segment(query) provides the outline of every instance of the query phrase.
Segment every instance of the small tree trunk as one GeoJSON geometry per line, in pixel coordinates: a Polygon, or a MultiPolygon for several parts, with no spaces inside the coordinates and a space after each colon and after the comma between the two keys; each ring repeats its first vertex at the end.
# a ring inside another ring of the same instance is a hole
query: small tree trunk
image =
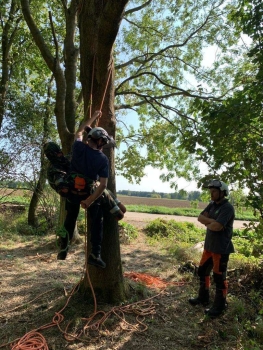
{"type": "Polygon", "coordinates": [[[36,211],[37,211],[38,204],[43,192],[45,186],[46,178],[46,168],[47,166],[45,161],[44,158],[43,152],[41,152],[41,168],[39,178],[37,185],[34,190],[33,193],[30,203],[28,213],[28,225],[32,226],[33,227],[37,227],[38,223],[36,211]]]}
{"type": "Polygon", "coordinates": [[[36,213],[39,201],[40,200],[43,189],[43,187],[41,190],[42,184],[41,186],[41,181],[39,178],[39,180],[36,187],[34,191],[29,205],[28,216],[28,225],[32,226],[33,227],[37,227],[38,225],[38,219],[36,213]]]}

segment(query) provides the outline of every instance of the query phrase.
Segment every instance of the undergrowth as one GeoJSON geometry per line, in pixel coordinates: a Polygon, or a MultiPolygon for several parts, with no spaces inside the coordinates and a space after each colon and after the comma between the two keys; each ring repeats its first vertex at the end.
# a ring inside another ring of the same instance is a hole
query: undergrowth
{"type": "MultiPolygon", "coordinates": [[[[231,339],[239,340],[241,346],[237,349],[250,350],[263,349],[263,285],[262,281],[263,267],[263,257],[260,236],[252,230],[234,230],[233,242],[236,250],[236,252],[230,256],[229,269],[229,288],[227,316],[221,324],[217,334],[219,338],[231,343],[231,339]]],[[[185,274],[184,281],[193,281],[196,288],[194,292],[198,290],[198,280],[194,274],[192,267],[199,263],[200,255],[202,248],[200,244],[204,239],[205,235],[205,230],[197,227],[191,223],[172,220],[157,219],[148,224],[144,231],[146,235],[153,245],[157,246],[160,251],[165,246],[167,256],[172,259],[174,266],[182,269],[174,273],[185,274]]],[[[28,240],[33,244],[37,244],[37,240],[40,239],[39,234],[36,230],[31,231],[26,222],[26,212],[21,213],[0,213],[0,236],[2,243],[2,247],[6,246],[9,247],[19,241],[28,240]],[[29,236],[29,234],[33,234],[35,239],[29,236]]],[[[124,222],[120,221],[119,225],[126,244],[128,244],[137,237],[138,233],[137,229],[133,226],[124,222]]],[[[135,300],[140,293],[144,298],[147,294],[143,285],[134,284],[130,288],[136,289],[135,300]]],[[[80,223],[84,219],[80,217],[80,223]]],[[[188,294],[191,288],[188,287],[188,294]]]]}
{"type": "MultiPolygon", "coordinates": [[[[147,236],[158,241],[161,240],[170,246],[170,251],[177,251],[181,246],[184,249],[189,248],[196,244],[196,243],[204,241],[205,235],[205,229],[199,228],[192,223],[186,222],[178,222],[174,220],[167,220],[159,218],[150,222],[145,228],[144,230],[147,236]]],[[[262,241],[257,232],[238,229],[234,229],[233,234],[233,238],[232,240],[235,247],[235,253],[230,257],[235,256],[243,262],[252,262],[259,265],[263,260],[263,246],[262,241]]]]}
{"type": "Polygon", "coordinates": [[[120,239],[121,243],[129,244],[130,243],[138,237],[138,232],[137,228],[130,224],[122,221],[119,221],[119,231],[120,239]]]}
{"type": "MultiPolygon", "coordinates": [[[[227,311],[228,318],[230,321],[227,325],[227,331],[219,330],[220,337],[229,340],[230,335],[235,339],[240,338],[240,349],[255,350],[263,348],[263,284],[262,280],[263,264],[262,244],[258,239],[256,232],[244,230],[234,230],[233,243],[237,252],[230,255],[228,282],[229,280],[229,288],[228,301],[231,306],[227,311]]],[[[147,225],[144,231],[151,243],[162,244],[166,246],[167,250],[179,264],[179,271],[187,273],[189,278],[189,273],[196,273],[203,246],[200,242],[204,240],[206,230],[197,228],[193,224],[186,222],[178,222],[171,220],[156,219],[147,225]]],[[[198,278],[196,275],[196,286],[198,286],[198,278]]]]}

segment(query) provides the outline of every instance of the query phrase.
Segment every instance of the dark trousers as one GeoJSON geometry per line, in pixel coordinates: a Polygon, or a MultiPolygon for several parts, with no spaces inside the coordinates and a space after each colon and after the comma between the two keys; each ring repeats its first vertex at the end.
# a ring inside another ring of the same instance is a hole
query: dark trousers
{"type": "Polygon", "coordinates": [[[208,289],[210,285],[210,274],[213,269],[213,277],[217,290],[222,290],[225,297],[227,293],[227,283],[226,279],[227,273],[227,267],[229,259],[229,254],[218,254],[214,253],[204,250],[201,258],[198,270],[198,275],[200,279],[200,284],[205,284],[206,289],[208,289]]]}
{"type": "MultiPolygon", "coordinates": [[[[90,224],[90,236],[91,236],[90,240],[92,247],[92,252],[96,255],[100,254],[101,250],[101,246],[103,237],[103,212],[100,203],[100,199],[98,199],[88,208],[90,224]]],[[[80,208],[80,203],[84,199],[80,196],[73,196],[68,198],[66,202],[66,208],[67,214],[64,223],[64,227],[67,231],[69,235],[69,240],[72,240],[75,227],[80,208]]]]}

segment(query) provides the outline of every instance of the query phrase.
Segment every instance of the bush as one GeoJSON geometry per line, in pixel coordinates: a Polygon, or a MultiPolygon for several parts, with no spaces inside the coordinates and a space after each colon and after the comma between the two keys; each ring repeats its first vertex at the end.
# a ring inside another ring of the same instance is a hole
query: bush
{"type": "Polygon", "coordinates": [[[162,219],[156,219],[150,223],[146,226],[145,231],[146,235],[150,237],[161,238],[171,238],[176,241],[190,243],[196,243],[204,239],[203,238],[204,230],[196,227],[193,223],[185,222],[178,222],[174,220],[169,220],[169,221],[162,219]]]}
{"type": "Polygon", "coordinates": [[[138,230],[134,226],[123,221],[119,221],[119,225],[120,239],[121,243],[125,244],[129,244],[130,242],[138,237],[138,230]]]}

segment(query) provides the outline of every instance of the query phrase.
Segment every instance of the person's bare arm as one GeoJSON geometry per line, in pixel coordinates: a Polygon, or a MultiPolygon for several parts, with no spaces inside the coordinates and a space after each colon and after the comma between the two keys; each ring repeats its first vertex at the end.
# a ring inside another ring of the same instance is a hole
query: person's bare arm
{"type": "Polygon", "coordinates": [[[224,228],[222,224],[218,222],[214,219],[208,217],[208,213],[207,212],[203,212],[205,213],[199,215],[198,217],[198,221],[206,226],[209,230],[216,231],[220,231],[224,228]]]}
{"type": "Polygon", "coordinates": [[[224,226],[220,223],[216,221],[214,221],[206,225],[207,228],[212,231],[220,231],[224,229],[224,226]]]}
{"type": "Polygon", "coordinates": [[[81,207],[84,208],[84,209],[89,207],[97,198],[101,196],[103,192],[106,188],[107,187],[107,183],[108,179],[106,178],[101,178],[99,179],[100,183],[99,185],[96,189],[88,198],[83,201],[81,201],[81,207]]]}
{"type": "Polygon", "coordinates": [[[82,140],[83,136],[83,134],[85,127],[92,124],[96,119],[101,117],[102,112],[97,110],[93,113],[92,117],[87,120],[82,122],[79,127],[75,134],[75,140],[82,140]]]}

